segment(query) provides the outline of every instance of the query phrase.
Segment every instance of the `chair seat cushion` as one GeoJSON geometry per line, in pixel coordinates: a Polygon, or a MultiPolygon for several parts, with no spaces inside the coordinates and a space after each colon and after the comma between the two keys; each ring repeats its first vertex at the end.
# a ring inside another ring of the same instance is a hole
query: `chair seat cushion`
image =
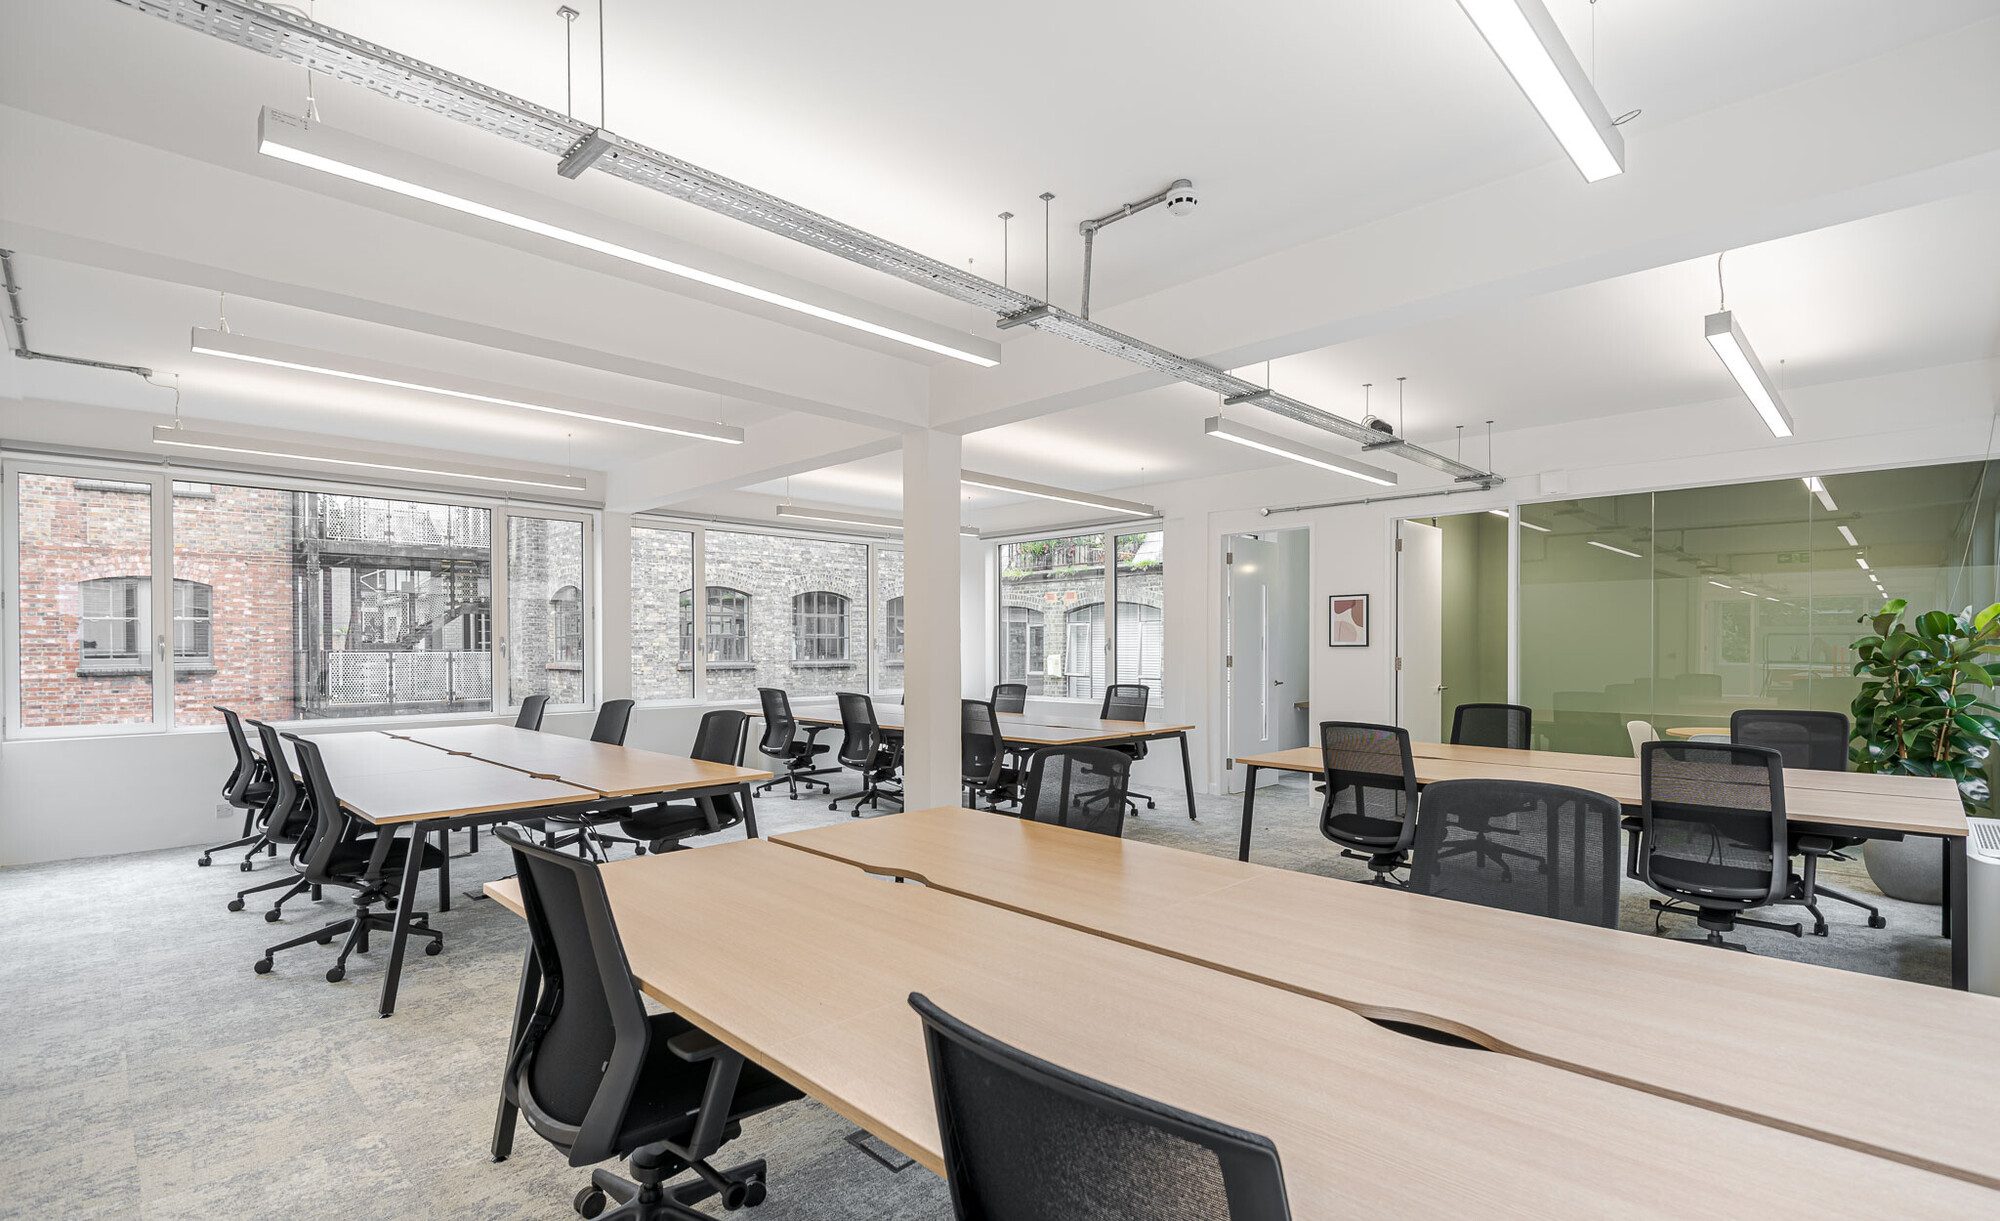
{"type": "Polygon", "coordinates": [[[1772,873],[1768,870],[1654,855],[1648,863],[1652,885],[1685,894],[1739,902],[1761,900],[1770,894],[1772,873]]]}
{"type": "Polygon", "coordinates": [[[626,836],[643,841],[678,838],[691,835],[700,835],[738,825],[742,822],[741,810],[734,801],[716,800],[716,821],[712,826],[709,818],[695,802],[667,803],[620,812],[619,825],[626,836]]]}
{"type": "MultiPolygon", "coordinates": [[[[329,875],[339,877],[359,878],[364,875],[376,846],[376,837],[368,836],[337,845],[332,852],[328,868],[329,875]]],[[[383,868],[385,875],[400,875],[408,858],[408,840],[398,837],[389,847],[383,868]]],[[[440,867],[444,859],[443,854],[426,839],[423,846],[419,869],[434,870],[440,867]]]]}
{"type": "MultiPolygon", "coordinates": [[[[650,1040],[648,1055],[633,1093],[617,1143],[622,1151],[662,1140],[679,1142],[691,1133],[712,1063],[684,1061],[667,1046],[670,1039],[696,1028],[679,1014],[665,1013],[649,1016],[650,1040]]],[[[742,1116],[802,1098],[800,1092],[757,1064],[747,1060],[742,1064],[731,1115],[742,1116]]]]}
{"type": "Polygon", "coordinates": [[[1338,813],[1325,816],[1322,830],[1328,837],[1362,846],[1393,846],[1399,842],[1404,831],[1404,824],[1399,820],[1375,817],[1353,813],[1338,813]]]}

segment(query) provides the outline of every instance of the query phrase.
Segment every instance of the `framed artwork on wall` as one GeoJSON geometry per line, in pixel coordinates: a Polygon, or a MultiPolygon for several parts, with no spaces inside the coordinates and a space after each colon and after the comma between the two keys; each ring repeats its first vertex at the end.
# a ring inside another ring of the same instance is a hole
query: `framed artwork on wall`
{"type": "Polygon", "coordinates": [[[1331,595],[1329,601],[1329,646],[1334,647],[1368,647],[1370,630],[1369,611],[1369,594],[1353,595],[1331,595]]]}

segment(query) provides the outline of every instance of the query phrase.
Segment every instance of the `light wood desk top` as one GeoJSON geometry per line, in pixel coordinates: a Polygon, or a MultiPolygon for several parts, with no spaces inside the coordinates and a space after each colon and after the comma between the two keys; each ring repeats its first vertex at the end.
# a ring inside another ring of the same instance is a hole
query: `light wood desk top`
{"type": "MultiPolygon", "coordinates": [[[[925,887],[891,885],[852,868],[762,841],[743,841],[605,865],[603,876],[632,971],[647,993],[935,1171],[942,1164],[920,1023],[906,1001],[915,990],[989,1034],[1076,1071],[1272,1138],[1282,1161],[1294,1215],[1300,1218],[1683,1218],[1691,1216],[1989,1217],[1997,1196],[1983,1187],[1513,1057],[1439,1046],[1386,1031],[1337,1006],[925,887]],[[1687,1172],[1662,1181],[1662,1151],[1687,1172]]],[[[487,893],[519,909],[512,883],[491,883],[487,893]]]]}
{"type": "Polygon", "coordinates": [[[1215,968],[1381,1018],[1416,1021],[1515,1055],[2000,1187],[2000,1068],[1988,1051],[2000,1043],[2000,999],[1492,909],[947,807],[786,834],[774,841],[1215,968]]]}
{"type": "Polygon", "coordinates": [[[686,757],[605,744],[569,736],[502,725],[471,725],[409,731],[410,744],[438,753],[453,752],[535,776],[561,780],[611,798],[760,781],[771,778],[768,771],[700,761],[686,757]]]}
{"type": "MultiPolygon", "coordinates": [[[[577,803],[597,797],[592,791],[375,732],[302,735],[319,747],[329,778],[343,806],[373,824],[389,825],[577,803]]],[[[287,746],[287,760],[295,776],[299,774],[293,752],[287,746]]]]}
{"type": "MultiPolygon", "coordinates": [[[[1787,815],[1793,821],[1927,835],[1966,836],[1968,825],[1953,782],[1944,779],[1784,769],[1787,815]]],[[[1638,806],[1642,796],[1636,759],[1412,742],[1412,756],[1420,784],[1452,779],[1504,778],[1577,787],[1602,793],[1627,806],[1638,806]]],[[[1303,747],[1260,755],[1239,757],[1237,763],[1278,770],[1318,773],[1324,768],[1319,747],[1303,747]]]]}
{"type": "MultiPolygon", "coordinates": [[[[1123,741],[1139,736],[1169,736],[1195,729],[1193,725],[1103,720],[1098,718],[1055,714],[998,714],[1004,741],[1021,744],[1068,745],[1105,741],[1123,741]]],[[[875,710],[878,723],[884,728],[899,731],[905,726],[903,706],[877,704],[875,710]]],[[[794,712],[795,719],[804,724],[840,726],[838,710],[812,709],[794,712]]]]}
{"type": "Polygon", "coordinates": [[[1665,728],[1659,731],[1670,738],[1690,739],[1696,737],[1719,737],[1726,740],[1732,735],[1729,726],[1677,726],[1665,728]]]}

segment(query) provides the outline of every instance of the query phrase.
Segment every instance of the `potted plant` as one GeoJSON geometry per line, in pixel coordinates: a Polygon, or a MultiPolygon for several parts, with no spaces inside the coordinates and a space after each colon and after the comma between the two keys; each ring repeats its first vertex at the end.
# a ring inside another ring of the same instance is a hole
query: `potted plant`
{"type": "MultiPolygon", "coordinates": [[[[1854,736],[1850,755],[1857,771],[1952,778],[1968,811],[1984,810],[1991,803],[1986,768],[1992,744],[2000,739],[2000,709],[1980,698],[1977,689],[1993,686],[1994,676],[1981,658],[2000,651],[2000,602],[1979,611],[1929,611],[1905,623],[1906,599],[1889,601],[1870,623],[1872,634],[1855,642],[1855,675],[1864,681],[1851,706],[1854,736]]],[[[1935,904],[1942,900],[1942,857],[1928,838],[1901,841],[1871,840],[1864,845],[1864,859],[1872,880],[1889,897],[1935,904]]]]}

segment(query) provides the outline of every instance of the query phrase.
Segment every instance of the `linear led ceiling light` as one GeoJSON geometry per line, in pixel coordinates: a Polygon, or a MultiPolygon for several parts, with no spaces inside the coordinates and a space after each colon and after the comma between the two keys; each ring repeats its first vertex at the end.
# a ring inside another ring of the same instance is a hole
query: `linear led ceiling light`
{"type": "Polygon", "coordinates": [[[961,471],[961,483],[990,490],[1024,495],[1144,518],[1159,516],[1158,511],[1154,506],[989,474],[961,471]]]}
{"type": "Polygon", "coordinates": [[[1645,558],[1639,553],[1596,540],[1586,540],[1587,545],[1633,558],[1645,558]]]}
{"type": "Polygon", "coordinates": [[[186,430],[161,424],[153,429],[153,443],[169,446],[354,467],[582,492],[587,491],[587,483],[578,477],[386,456],[300,443],[186,430]]]}
{"type": "Polygon", "coordinates": [[[1843,524],[1836,527],[1847,544],[1851,546],[1858,546],[1858,542],[1855,536],[1849,527],[1843,524]]]}
{"type": "Polygon", "coordinates": [[[1733,318],[1733,311],[1724,310],[1705,317],[1705,337],[1776,438],[1793,436],[1793,422],[1770,379],[1733,318]]]}
{"type": "Polygon", "coordinates": [[[259,153],[446,208],[827,321],[985,367],[999,363],[983,355],[814,304],[577,231],[471,199],[414,180],[407,170],[395,171],[359,163],[355,154],[360,142],[314,123],[265,107],[259,117],[259,153]]]}
{"type": "MultiPolygon", "coordinates": [[[[1523,518],[1520,523],[1523,528],[1545,533],[1552,532],[1550,528],[1528,522],[1523,518]]],[[[1491,509],[1487,511],[1493,515],[1504,517],[1511,517],[1510,511],[1503,509],[1491,509]]]]}
{"type": "Polygon", "coordinates": [[[1821,478],[1817,477],[1804,477],[1802,481],[1807,489],[1815,495],[1826,510],[1830,512],[1837,512],[1838,508],[1821,478]]]}
{"type": "Polygon", "coordinates": [[[1588,182],[1595,182],[1624,172],[1624,146],[1622,136],[1560,30],[1540,0],[1458,0],[1461,6],[1588,182]]]}
{"type": "Polygon", "coordinates": [[[191,329],[191,352],[400,389],[730,444],[742,444],[745,437],[741,428],[634,411],[547,394],[530,401],[510,387],[259,339],[225,331],[197,328],[191,329]]]}
{"type": "Polygon", "coordinates": [[[1868,571],[1870,567],[1865,558],[1857,556],[1854,560],[1863,571],[1868,571]]]}
{"type": "MultiPolygon", "coordinates": [[[[787,504],[776,506],[776,516],[789,519],[817,521],[899,531],[904,528],[901,519],[849,513],[843,511],[815,509],[787,504]]],[[[980,531],[975,527],[968,525],[960,525],[960,536],[976,538],[981,537],[980,531]]]]}
{"type": "Polygon", "coordinates": [[[1206,435],[1383,486],[1394,486],[1398,480],[1392,472],[1349,459],[1218,416],[1207,418],[1203,427],[1206,435]]]}

